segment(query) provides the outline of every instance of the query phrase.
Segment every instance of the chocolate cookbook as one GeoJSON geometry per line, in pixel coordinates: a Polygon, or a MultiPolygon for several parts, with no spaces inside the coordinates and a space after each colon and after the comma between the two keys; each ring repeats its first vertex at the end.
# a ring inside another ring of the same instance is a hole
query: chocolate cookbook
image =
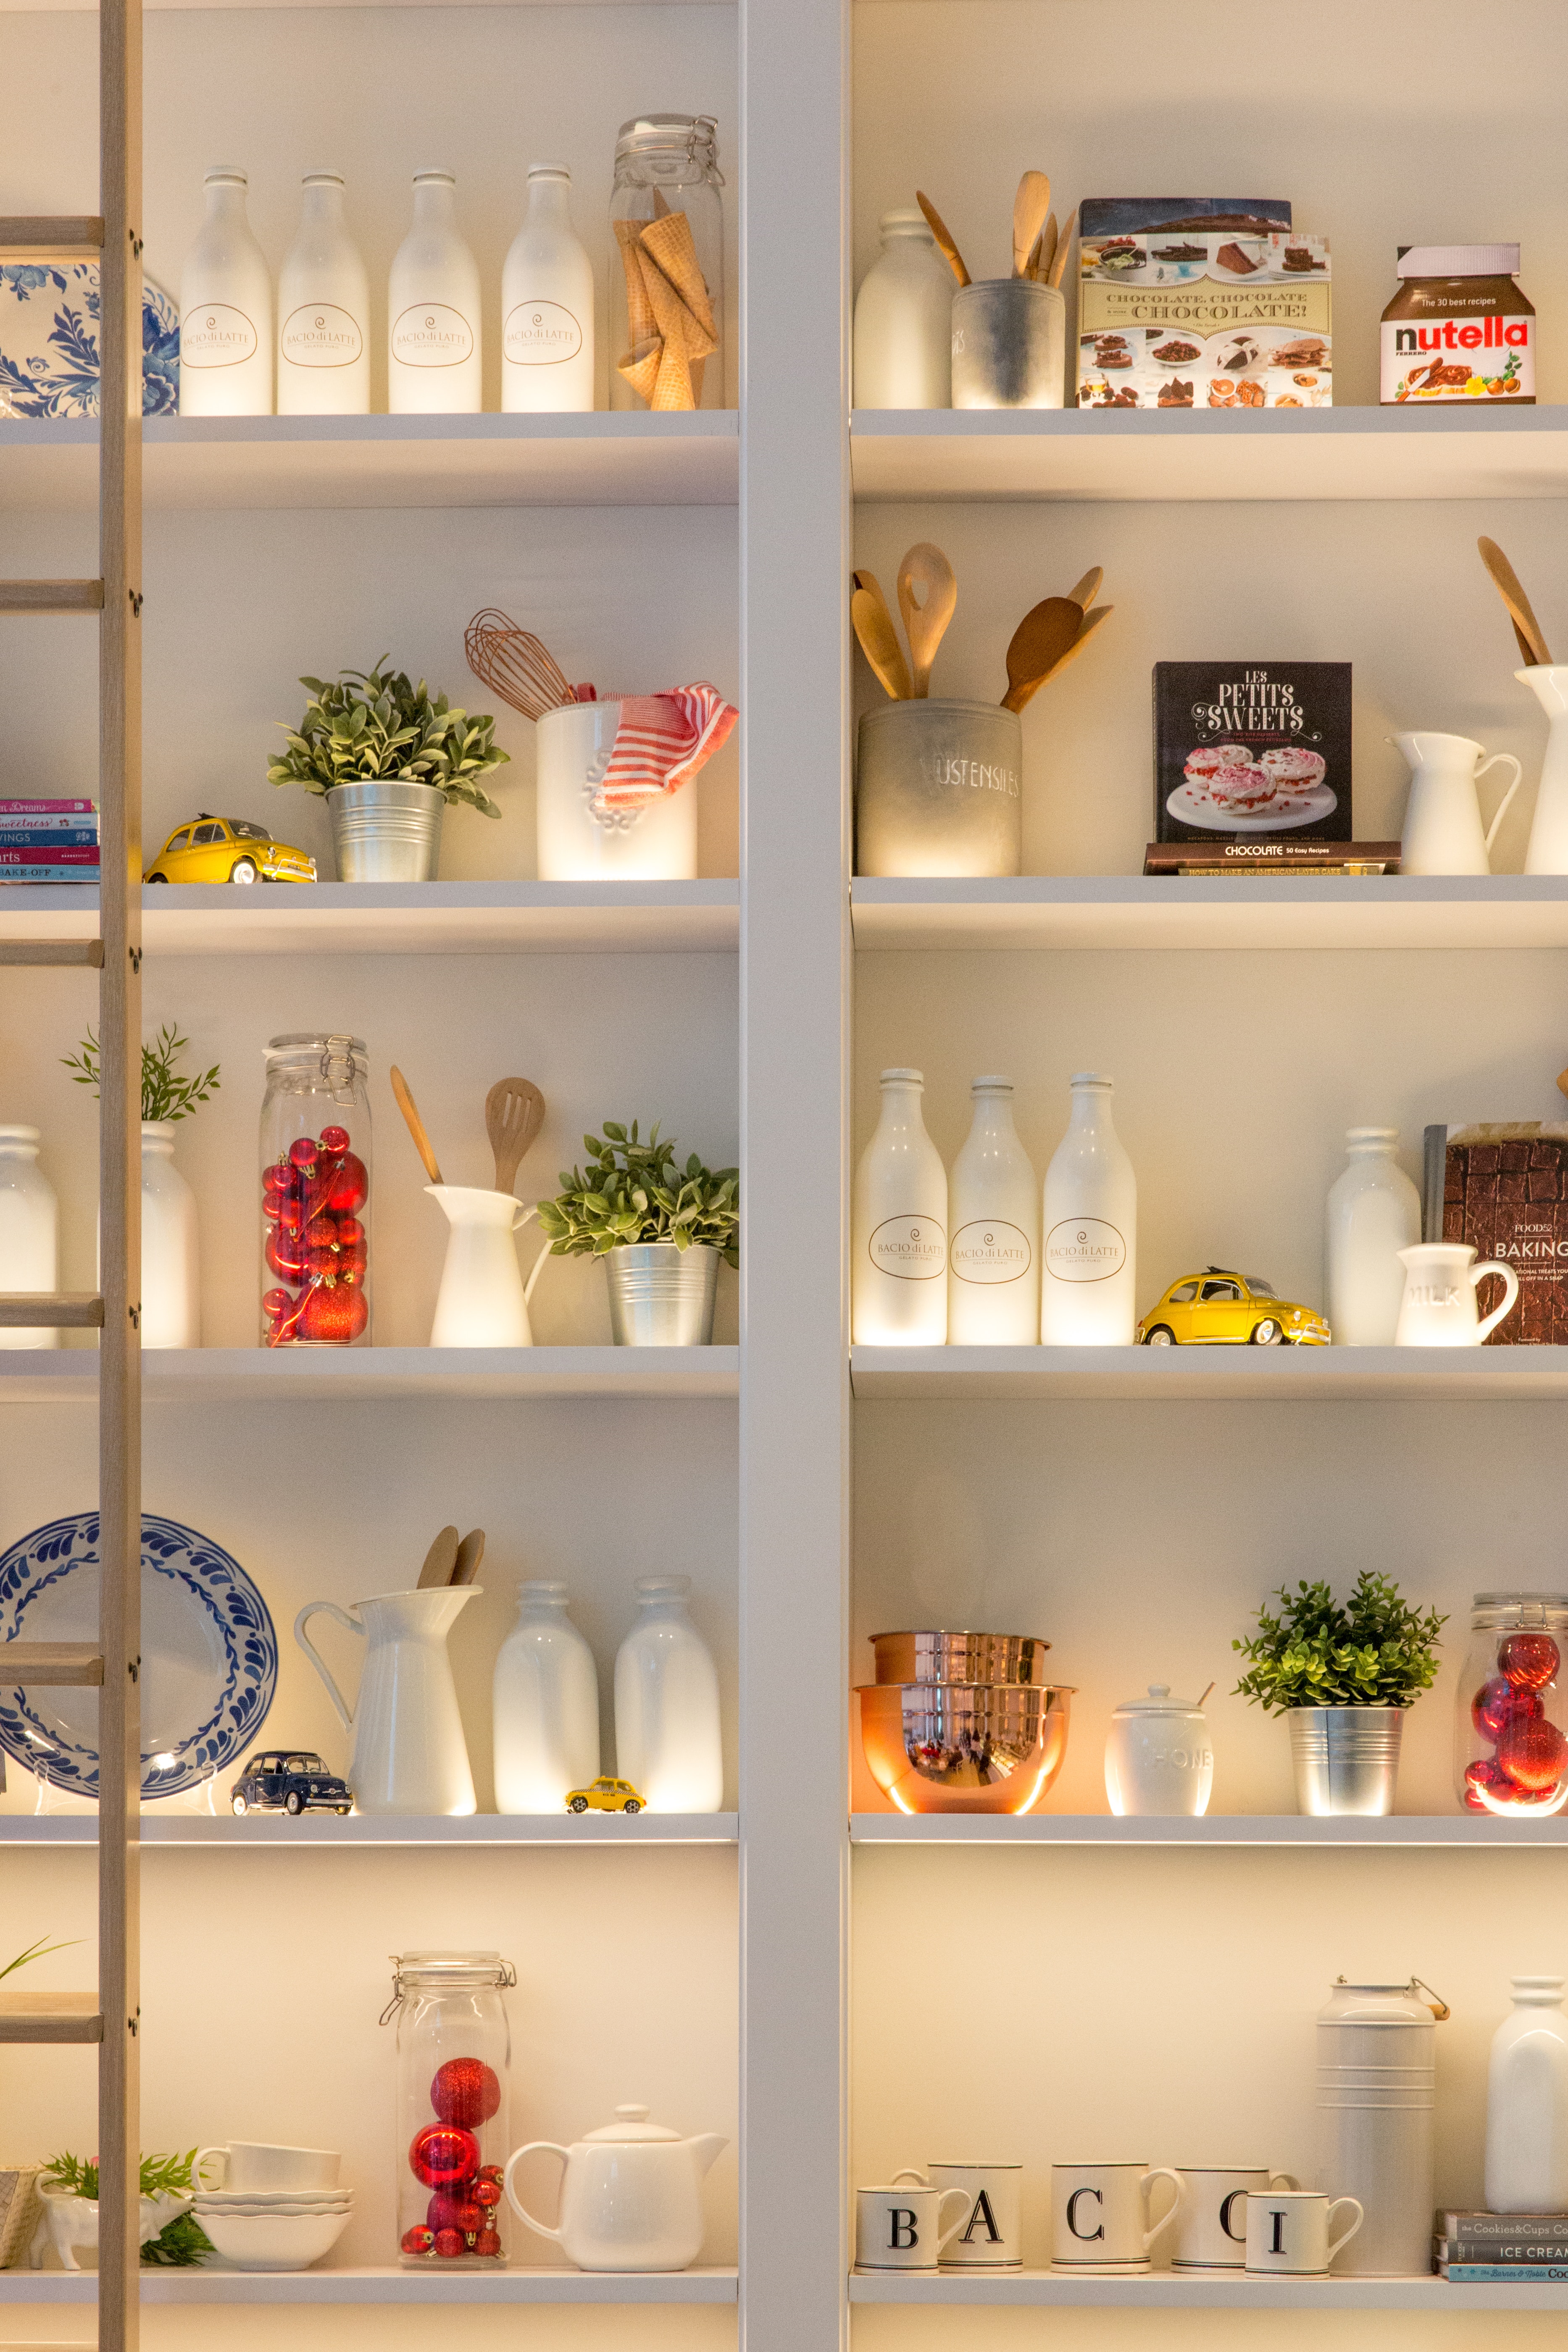
{"type": "Polygon", "coordinates": [[[1352,666],[1348,663],[1237,662],[1158,662],[1153,668],[1154,842],[1268,841],[1278,837],[1339,842],[1352,841],[1352,666]]]}
{"type": "MultiPolygon", "coordinates": [[[[1499,1259],[1511,1266],[1521,1285],[1518,1306],[1482,1344],[1568,1344],[1568,1123],[1497,1120],[1454,1127],[1428,1126],[1425,1131],[1424,1237],[1429,1241],[1458,1241],[1474,1245],[1479,1261],[1499,1259]]],[[[1478,1302],[1483,1316],[1500,1302],[1500,1279],[1489,1276],[1481,1284],[1478,1302]]]]}

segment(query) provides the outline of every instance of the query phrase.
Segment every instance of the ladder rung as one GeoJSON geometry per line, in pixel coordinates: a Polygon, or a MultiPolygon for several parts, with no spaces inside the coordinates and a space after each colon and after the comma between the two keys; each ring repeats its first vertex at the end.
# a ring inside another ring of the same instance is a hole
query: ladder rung
{"type": "Polygon", "coordinates": [[[0,1644],[0,1685],[4,1687],[52,1688],[73,1686],[102,1686],[104,1676],[103,1654],[89,1643],[59,1643],[32,1642],[17,1639],[0,1644]]]}
{"type": "Polygon", "coordinates": [[[103,604],[102,580],[52,581],[0,579],[0,612],[19,614],[69,614],[101,612],[103,604]]]}
{"type": "Polygon", "coordinates": [[[103,241],[103,221],[98,216],[0,216],[0,253],[7,261],[76,258],[100,252],[103,241]]]}
{"type": "Polygon", "coordinates": [[[79,1293],[31,1294],[0,1293],[0,1329],[103,1328],[103,1302],[100,1295],[79,1293]]]}
{"type": "Polygon", "coordinates": [[[0,966],[51,966],[102,969],[103,950],[100,939],[87,940],[54,941],[45,940],[14,941],[0,940],[0,966]]]}
{"type": "Polygon", "coordinates": [[[19,1997],[0,2004],[0,2044],[26,2044],[100,2043],[103,2039],[103,2019],[97,2008],[98,1994],[62,1994],[19,1997]]]}

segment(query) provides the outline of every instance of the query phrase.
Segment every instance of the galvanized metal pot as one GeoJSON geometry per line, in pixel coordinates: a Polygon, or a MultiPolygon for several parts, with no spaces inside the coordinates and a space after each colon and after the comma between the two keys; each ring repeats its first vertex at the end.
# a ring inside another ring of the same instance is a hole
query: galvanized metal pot
{"type": "Polygon", "coordinates": [[[956,291],[952,310],[952,405],[960,408],[1062,408],[1065,400],[1066,305],[1061,290],[1030,280],[1011,278],[973,283],[956,291]]]}
{"type": "Polygon", "coordinates": [[[1299,1811],[1309,1816],[1386,1816],[1393,1812],[1405,1709],[1354,1706],[1287,1709],[1299,1811]]]}
{"type": "Polygon", "coordinates": [[[415,782],[383,780],[334,786],[326,794],[339,880],[346,882],[411,882],[435,879],[437,869],[445,796],[437,788],[415,782]]]}
{"type": "Polygon", "coordinates": [[[608,1286],[612,1339],[616,1346],[700,1346],[711,1344],[720,1252],[695,1245],[682,1252],[671,1242],[616,1247],[604,1258],[608,1286]]]}
{"type": "Polygon", "coordinates": [[[856,803],[857,874],[883,877],[1016,877],[1022,866],[1022,729],[1019,715],[996,704],[955,698],[889,701],[864,714],[859,722],[856,803]]]}

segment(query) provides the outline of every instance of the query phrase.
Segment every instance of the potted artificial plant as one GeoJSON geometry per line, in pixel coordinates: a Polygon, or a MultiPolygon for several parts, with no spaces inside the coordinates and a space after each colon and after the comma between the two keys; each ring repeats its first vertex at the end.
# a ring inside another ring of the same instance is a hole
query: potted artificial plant
{"type": "Polygon", "coordinates": [[[562,1193],[538,1204],[539,1221],[553,1255],[594,1255],[606,1265],[613,1340],[618,1345],[706,1345],[711,1340],[719,1260],[734,1267],[739,1256],[738,1170],[709,1171],[695,1152],[679,1168],[672,1141],[661,1140],[657,1123],[643,1142],[636,1120],[629,1128],[605,1121],[602,1138],[584,1136],[590,1171],[561,1172],[562,1193]]]}
{"type": "Polygon", "coordinates": [[[445,807],[463,802],[493,820],[501,814],[479,780],[510,756],[493,743],[494,719],[450,708],[445,694],[432,699],[425,683],[386,669],[384,655],[368,674],[344,670],[335,683],[302,677],[312,697],[297,729],[286,729],[289,750],[269,763],[268,777],[275,785],[296,782],[327,800],[339,878],[352,883],[432,880],[438,866],[441,822],[445,807]]]}
{"type": "MultiPolygon", "coordinates": [[[[173,1160],[176,1123],[190,1117],[220,1087],[219,1065],[197,1076],[181,1076],[174,1066],[189,1043],[173,1025],[163,1024],[155,1045],[143,1044],[142,1060],[141,1299],[140,1334],[142,1349],[200,1346],[199,1234],[195,1193],[173,1160]]],[[[89,1027],[76,1055],[61,1058],[77,1083],[90,1087],[97,1098],[100,1076],[100,1045],[89,1027]]]]}
{"type": "Polygon", "coordinates": [[[1394,1581],[1363,1569],[1346,1604],[1334,1601],[1328,1582],[1301,1580],[1295,1593],[1281,1586],[1279,1615],[1261,1606],[1255,1633],[1232,1643],[1249,1662],[1236,1692],[1271,1712],[1284,1712],[1289,1726],[1299,1811],[1313,1816],[1390,1814],[1393,1809],[1404,1713],[1435,1679],[1436,1642],[1446,1617],[1410,1607],[1394,1581]]]}

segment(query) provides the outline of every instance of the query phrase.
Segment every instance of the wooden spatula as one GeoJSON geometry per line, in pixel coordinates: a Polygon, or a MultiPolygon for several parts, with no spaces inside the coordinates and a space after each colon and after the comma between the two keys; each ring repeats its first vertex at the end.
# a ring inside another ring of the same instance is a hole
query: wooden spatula
{"type": "Polygon", "coordinates": [[[458,1533],[455,1525],[448,1525],[440,1531],[431,1546],[419,1576],[417,1589],[422,1590],[446,1586],[450,1580],[458,1557],[458,1533]]]}
{"type": "Polygon", "coordinates": [[[913,688],[909,667],[884,600],[867,589],[856,588],[851,605],[853,626],[866,658],[888,693],[893,699],[913,699],[913,688]]]}
{"type": "Polygon", "coordinates": [[[1085,611],[1091,605],[1103,580],[1102,569],[1095,566],[1068,593],[1069,600],[1085,611]]]}
{"type": "Polygon", "coordinates": [[[1530,603],[1513,568],[1496,542],[1484,536],[1477,543],[1483,562],[1508,609],[1526,666],[1552,666],[1552,656],[1530,603]]]}
{"type": "Polygon", "coordinates": [[[897,585],[900,608],[910,649],[914,698],[926,698],[935,655],[955,609],[957,594],[956,578],[943,551],[932,543],[921,541],[908,551],[900,566],[897,585]],[[921,591],[921,602],[916,600],[916,590],[921,591]]]}
{"type": "Polygon", "coordinates": [[[1041,681],[1042,685],[1059,675],[1066,667],[1078,656],[1094,633],[1114,610],[1114,606],[1107,605],[1091,611],[1084,616],[1081,627],[1073,642],[1058,659],[1041,681]]]}
{"type": "Polygon", "coordinates": [[[540,1132],[545,1112],[545,1101],[540,1089],[531,1081],[507,1077],[490,1087],[485,1101],[486,1129],[494,1157],[496,1191],[510,1193],[514,1190],[519,1164],[540,1132]]]}
{"type": "Polygon", "coordinates": [[[917,201],[938,246],[952,268],[960,287],[967,287],[972,281],[958,248],[939,215],[924,194],[917,190],[917,201]]]}
{"type": "Polygon", "coordinates": [[[1061,287],[1070,249],[1075,214],[1069,216],[1060,235],[1055,255],[1049,268],[1047,283],[1058,289],[1061,287]]]}
{"type": "Polygon", "coordinates": [[[454,1586],[466,1586],[473,1583],[484,1555],[486,1538],[484,1529],[476,1529],[464,1537],[457,1550],[449,1581],[454,1586]]]}
{"type": "Polygon", "coordinates": [[[1049,597],[1037,604],[1021,620],[1007,648],[1006,662],[1010,688],[1003,698],[1003,707],[1020,712],[1074,642],[1085,620],[1080,607],[1069,598],[1049,597]]]}
{"type": "Polygon", "coordinates": [[[1031,255],[1050,208],[1051,185],[1047,175],[1035,170],[1026,170],[1021,176],[1013,208],[1012,239],[1014,277],[1024,278],[1027,272],[1031,255]]]}
{"type": "Polygon", "coordinates": [[[390,1070],[392,1088],[427,1174],[434,1185],[443,1184],[442,1174],[410,1090],[400,1070],[394,1065],[390,1070]]]}

